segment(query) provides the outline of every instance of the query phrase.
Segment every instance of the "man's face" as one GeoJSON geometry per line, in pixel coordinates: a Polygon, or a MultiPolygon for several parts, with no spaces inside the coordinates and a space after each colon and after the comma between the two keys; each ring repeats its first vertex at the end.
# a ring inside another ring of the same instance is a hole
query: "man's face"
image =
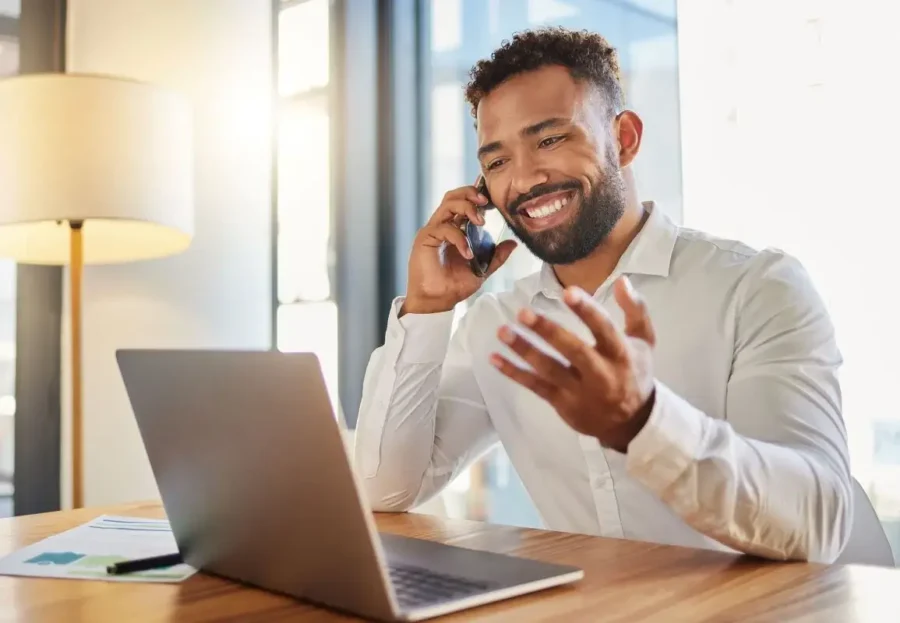
{"type": "Polygon", "coordinates": [[[605,103],[596,88],[574,80],[565,67],[551,66],[519,75],[502,84],[480,101],[477,111],[479,158],[492,201],[499,209],[516,235],[535,256],[550,264],[569,264],[588,256],[606,239],[625,210],[625,187],[619,171],[619,151],[605,103]]]}

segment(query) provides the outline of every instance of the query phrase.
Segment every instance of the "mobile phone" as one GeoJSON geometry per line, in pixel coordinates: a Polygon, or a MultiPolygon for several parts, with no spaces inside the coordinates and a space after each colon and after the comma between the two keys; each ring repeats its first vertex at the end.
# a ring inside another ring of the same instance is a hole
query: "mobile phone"
{"type": "MultiPolygon", "coordinates": [[[[466,218],[463,227],[473,258],[468,262],[474,274],[483,278],[487,273],[494,255],[496,244],[492,236],[484,227],[471,222],[466,218]]],[[[488,210],[496,208],[491,201],[483,175],[476,184],[477,190],[488,199],[488,204],[478,208],[482,213],[488,210]]]]}

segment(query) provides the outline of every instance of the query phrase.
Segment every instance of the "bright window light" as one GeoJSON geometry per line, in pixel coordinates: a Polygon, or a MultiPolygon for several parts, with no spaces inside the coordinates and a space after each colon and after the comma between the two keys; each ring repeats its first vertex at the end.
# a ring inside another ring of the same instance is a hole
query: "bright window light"
{"type": "Polygon", "coordinates": [[[279,174],[278,211],[279,239],[278,243],[279,271],[278,295],[281,302],[326,300],[331,296],[329,273],[331,226],[329,159],[329,120],[326,97],[310,101],[287,101],[280,117],[278,167],[279,174]]]}
{"type": "Polygon", "coordinates": [[[756,247],[776,246],[796,256],[809,271],[831,313],[845,362],[842,372],[844,417],[848,432],[853,474],[870,493],[882,518],[900,517],[900,438],[889,448],[883,440],[876,461],[874,432],[896,429],[900,412],[892,408],[897,367],[894,354],[900,350],[900,326],[896,321],[896,232],[899,225],[895,150],[900,141],[900,93],[892,80],[893,36],[900,10],[895,4],[871,0],[856,2],[787,2],[771,0],[719,0],[708,2],[680,2],[678,8],[685,225],[744,241],[756,247]]]}
{"type": "Polygon", "coordinates": [[[337,306],[332,300],[318,303],[302,303],[280,306],[277,315],[278,350],[285,352],[305,352],[314,353],[318,356],[328,390],[334,406],[338,405],[337,306]]]}
{"type": "Polygon", "coordinates": [[[329,0],[308,0],[288,7],[281,10],[279,16],[278,64],[279,69],[278,84],[279,92],[283,97],[326,86],[329,80],[329,0]]]}
{"type": "Polygon", "coordinates": [[[327,0],[308,0],[284,6],[279,16],[279,80],[280,108],[278,117],[277,266],[278,279],[277,348],[284,352],[311,352],[318,356],[335,412],[345,422],[338,400],[338,310],[331,287],[332,243],[332,226],[330,163],[329,72],[329,12],[331,3],[327,0]]]}

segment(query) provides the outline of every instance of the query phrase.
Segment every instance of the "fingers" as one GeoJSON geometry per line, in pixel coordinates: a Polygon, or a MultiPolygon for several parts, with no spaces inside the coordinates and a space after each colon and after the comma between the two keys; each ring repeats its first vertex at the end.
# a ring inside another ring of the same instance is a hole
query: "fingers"
{"type": "Polygon", "coordinates": [[[627,349],[622,333],[613,323],[605,311],[595,301],[579,288],[568,288],[565,293],[564,299],[567,304],[585,324],[589,328],[596,340],[596,349],[606,356],[616,361],[622,361],[627,359],[627,349]]]}
{"type": "Polygon", "coordinates": [[[575,378],[572,370],[555,359],[542,352],[527,339],[508,326],[502,326],[498,333],[498,337],[533,368],[537,376],[557,387],[569,386],[575,378]]]}
{"type": "Polygon", "coordinates": [[[465,186],[449,192],[445,195],[445,201],[449,199],[461,199],[470,202],[479,206],[485,206],[488,202],[487,197],[480,192],[475,186],[465,186]]]}
{"type": "Polygon", "coordinates": [[[457,217],[462,216],[479,225],[484,225],[484,218],[477,209],[488,204],[487,198],[482,195],[473,186],[466,186],[447,192],[440,205],[429,220],[429,226],[450,221],[457,217]]]}
{"type": "Polygon", "coordinates": [[[590,378],[606,384],[611,383],[613,379],[613,373],[610,362],[604,360],[593,348],[578,337],[555,322],[543,316],[538,315],[529,309],[523,309],[518,315],[518,320],[525,326],[532,330],[570,362],[580,376],[590,378]]]}
{"type": "Polygon", "coordinates": [[[497,354],[493,354],[490,359],[491,363],[502,373],[509,378],[528,389],[551,404],[557,400],[559,387],[543,379],[531,372],[520,368],[502,356],[497,354]]]}
{"type": "Polygon", "coordinates": [[[422,231],[425,235],[423,244],[427,246],[437,247],[441,246],[445,242],[455,247],[464,258],[472,260],[473,254],[464,233],[457,227],[448,223],[443,224],[427,227],[422,231]]]}
{"type": "Polygon", "coordinates": [[[443,203],[436,214],[436,223],[433,224],[451,221],[457,225],[461,224],[461,219],[467,219],[471,222],[483,226],[485,223],[485,219],[478,206],[467,200],[455,200],[443,203]]]}
{"type": "Polygon", "coordinates": [[[517,242],[513,240],[506,240],[498,244],[495,251],[486,275],[489,276],[498,270],[508,259],[517,247],[517,242]]]}
{"type": "Polygon", "coordinates": [[[617,303],[624,312],[626,325],[625,334],[648,342],[651,346],[655,345],[655,333],[645,301],[634,289],[628,277],[621,277],[614,285],[614,292],[617,303]]]}

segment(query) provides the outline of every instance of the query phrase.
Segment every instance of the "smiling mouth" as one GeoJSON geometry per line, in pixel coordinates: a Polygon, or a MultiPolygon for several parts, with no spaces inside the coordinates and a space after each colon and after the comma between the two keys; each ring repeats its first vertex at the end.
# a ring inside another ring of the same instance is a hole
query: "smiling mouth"
{"type": "Polygon", "coordinates": [[[541,229],[556,225],[564,219],[567,211],[566,207],[574,203],[574,191],[563,191],[565,192],[554,193],[541,197],[534,201],[534,205],[521,208],[520,213],[526,217],[522,220],[532,229],[541,229]]]}

